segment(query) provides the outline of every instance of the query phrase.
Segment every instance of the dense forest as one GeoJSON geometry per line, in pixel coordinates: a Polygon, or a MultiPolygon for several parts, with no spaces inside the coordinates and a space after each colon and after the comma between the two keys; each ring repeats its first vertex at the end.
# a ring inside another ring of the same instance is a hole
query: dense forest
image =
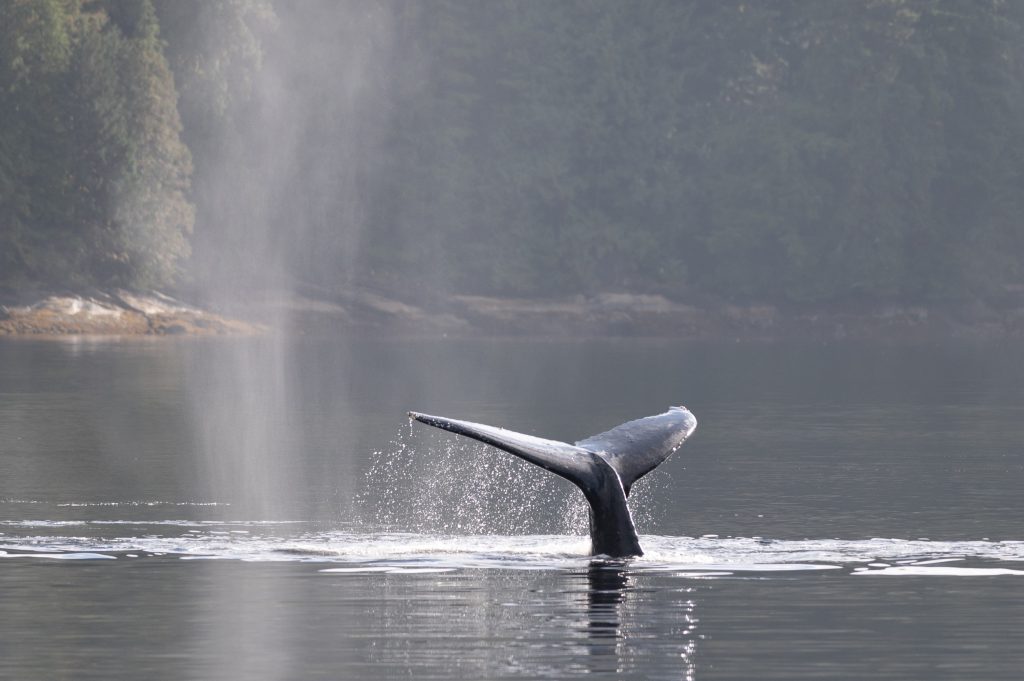
{"type": "Polygon", "coordinates": [[[560,0],[337,0],[0,0],[0,286],[250,287],[300,282],[328,290],[357,283],[404,290],[527,296],[626,291],[778,301],[959,300],[994,297],[1024,280],[1024,3],[1001,0],[772,0],[560,0]]]}

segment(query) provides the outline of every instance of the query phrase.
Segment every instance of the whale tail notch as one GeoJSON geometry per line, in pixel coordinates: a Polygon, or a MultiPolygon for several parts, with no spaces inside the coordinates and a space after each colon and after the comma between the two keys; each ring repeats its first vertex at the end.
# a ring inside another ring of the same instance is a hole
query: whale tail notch
{"type": "Polygon", "coordinates": [[[672,407],[665,413],[629,422],[572,444],[542,438],[482,424],[413,412],[408,416],[422,423],[477,440],[501,449],[568,480],[581,489],[590,506],[590,530],[593,553],[619,557],[643,555],[626,501],[633,484],[668,458],[694,431],[697,421],[685,407],[672,407]]]}

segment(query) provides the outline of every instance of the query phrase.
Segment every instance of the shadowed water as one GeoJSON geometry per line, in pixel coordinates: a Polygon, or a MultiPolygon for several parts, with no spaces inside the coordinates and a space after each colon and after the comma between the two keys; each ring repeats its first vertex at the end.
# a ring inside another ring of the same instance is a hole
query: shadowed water
{"type": "Polygon", "coordinates": [[[414,341],[371,342],[306,340],[283,346],[262,341],[187,341],[152,343],[0,343],[0,594],[0,678],[120,679],[462,678],[903,679],[1018,679],[1024,661],[1019,633],[1024,617],[1024,535],[1020,530],[1024,427],[1024,351],[1003,346],[867,347],[692,345],[666,342],[414,341]],[[693,439],[637,488],[631,501],[646,556],[625,562],[589,558],[585,508],[572,486],[487,447],[406,425],[410,407],[571,441],[680,402],[701,420],[693,439]]]}

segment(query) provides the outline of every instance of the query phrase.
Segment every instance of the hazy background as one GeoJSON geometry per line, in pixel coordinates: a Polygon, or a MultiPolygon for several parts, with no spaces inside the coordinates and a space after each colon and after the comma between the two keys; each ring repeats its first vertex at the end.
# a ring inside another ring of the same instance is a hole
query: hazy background
{"type": "Polygon", "coordinates": [[[0,677],[24,679],[568,678],[611,679],[1019,679],[1021,673],[1024,392],[1024,186],[1024,2],[944,0],[0,0],[0,322],[12,300],[38,301],[42,292],[152,287],[219,310],[256,310],[280,332],[229,338],[0,340],[0,677]],[[405,420],[410,408],[569,441],[683,403],[701,420],[696,436],[637,488],[630,501],[648,557],[625,566],[587,565],[583,498],[569,483],[514,458],[405,420]],[[530,299],[508,317],[561,338],[498,338],[485,323],[456,340],[429,325],[459,293],[530,299]],[[809,317],[840,317],[821,337],[741,343],[728,325],[650,322],[662,310],[740,311],[755,336],[784,305],[809,317]],[[939,322],[923,331],[953,342],[892,343],[900,307],[913,325],[943,305],[998,311],[1009,342],[958,338],[939,322]],[[341,302],[372,297],[420,314],[361,336],[307,332],[300,306],[340,309],[336,331],[358,316],[341,302]],[[609,299],[616,338],[567,337],[564,309],[609,299]],[[850,319],[860,311],[877,314],[862,344],[850,319]],[[320,572],[323,560],[369,568],[370,573],[320,572]],[[445,574],[373,570],[445,564],[445,574]]]}
{"type": "Polygon", "coordinates": [[[455,293],[544,296],[612,291],[657,292],[676,299],[704,297],[845,305],[876,301],[1000,301],[1019,294],[1022,277],[1022,28],[1024,5],[997,1],[887,0],[752,3],[733,1],[399,1],[7,0],[0,9],[0,281],[14,289],[30,286],[174,286],[198,299],[274,296],[301,288],[328,296],[353,284],[424,301],[455,293]]]}

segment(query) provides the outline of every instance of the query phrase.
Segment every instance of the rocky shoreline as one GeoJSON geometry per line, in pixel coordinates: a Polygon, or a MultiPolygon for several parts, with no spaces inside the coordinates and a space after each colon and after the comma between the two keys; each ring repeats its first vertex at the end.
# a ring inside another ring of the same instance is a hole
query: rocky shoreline
{"type": "Polygon", "coordinates": [[[818,306],[797,306],[783,307],[767,304],[741,304],[717,302],[690,305],[671,301],[661,296],[648,295],[607,294],[558,304],[474,298],[460,299],[464,316],[495,333],[514,333],[519,328],[538,329],[549,334],[565,333],[595,335],[673,337],[700,340],[756,340],[771,341],[794,340],[896,340],[915,341],[976,338],[1024,338],[1024,307],[1007,310],[997,310],[977,305],[958,308],[938,308],[919,305],[883,305],[844,309],[818,306]]]}
{"type": "Polygon", "coordinates": [[[182,335],[233,335],[260,333],[265,329],[259,325],[225,317],[187,304],[158,292],[134,292],[115,290],[80,293],[46,293],[24,294],[0,299],[0,336],[159,336],[182,335]]]}
{"type": "Polygon", "coordinates": [[[102,336],[249,335],[282,329],[306,335],[348,333],[367,335],[594,337],[662,337],[698,340],[907,340],[1024,338],[1024,305],[995,308],[977,304],[940,308],[917,305],[883,305],[846,309],[807,306],[786,308],[764,304],[741,305],[716,301],[688,305],[662,296],[618,293],[550,299],[522,299],[464,295],[413,303],[370,290],[354,289],[341,292],[306,292],[232,306],[223,316],[157,292],[93,291],[82,293],[53,293],[0,297],[0,336],[47,336],[98,335],[102,336]]]}

